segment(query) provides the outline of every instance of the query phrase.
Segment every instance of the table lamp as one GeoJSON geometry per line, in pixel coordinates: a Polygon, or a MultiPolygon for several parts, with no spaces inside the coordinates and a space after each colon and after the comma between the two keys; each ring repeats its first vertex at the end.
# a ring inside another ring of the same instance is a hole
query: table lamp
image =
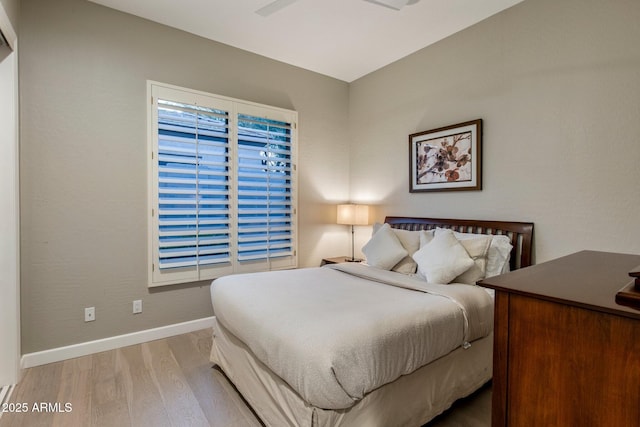
{"type": "Polygon", "coordinates": [[[351,259],[347,258],[346,261],[351,262],[358,262],[362,260],[354,258],[354,225],[368,225],[369,217],[369,208],[367,205],[347,204],[341,204],[337,206],[337,224],[351,225],[352,249],[352,254],[351,259]]]}

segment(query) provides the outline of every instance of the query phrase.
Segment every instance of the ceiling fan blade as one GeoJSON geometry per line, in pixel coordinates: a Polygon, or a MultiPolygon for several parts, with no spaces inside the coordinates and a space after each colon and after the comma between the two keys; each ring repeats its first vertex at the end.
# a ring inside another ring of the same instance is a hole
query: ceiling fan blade
{"type": "Polygon", "coordinates": [[[364,0],[378,5],[379,5],[396,10],[400,10],[401,9],[409,3],[409,0],[364,0]]]}
{"type": "Polygon", "coordinates": [[[255,13],[261,16],[266,17],[294,3],[299,0],[276,0],[255,11],[255,13]]]}

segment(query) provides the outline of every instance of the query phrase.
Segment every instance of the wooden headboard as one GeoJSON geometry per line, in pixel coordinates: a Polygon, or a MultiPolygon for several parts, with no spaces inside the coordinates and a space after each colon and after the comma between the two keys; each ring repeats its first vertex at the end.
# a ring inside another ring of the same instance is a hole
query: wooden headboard
{"type": "Polygon", "coordinates": [[[506,235],[510,237],[513,248],[511,252],[510,265],[511,270],[526,267],[532,265],[533,223],[525,222],[449,219],[405,217],[390,216],[385,218],[385,223],[388,223],[391,227],[406,230],[429,230],[437,227],[442,228],[448,228],[458,232],[494,235],[506,235]]]}

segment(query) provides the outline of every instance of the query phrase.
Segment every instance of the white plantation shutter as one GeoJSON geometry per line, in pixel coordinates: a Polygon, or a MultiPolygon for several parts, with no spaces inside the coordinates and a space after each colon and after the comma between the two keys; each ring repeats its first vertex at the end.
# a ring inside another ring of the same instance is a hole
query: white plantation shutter
{"type": "Polygon", "coordinates": [[[294,153],[296,112],[243,103],[230,99],[160,84],[150,83],[152,102],[150,113],[150,141],[152,152],[150,172],[150,201],[152,217],[150,224],[150,286],[155,286],[210,279],[234,272],[296,267],[295,204],[295,176],[294,153]]]}
{"type": "Polygon", "coordinates": [[[294,255],[293,226],[294,209],[292,193],[293,189],[292,179],[293,175],[292,150],[292,123],[253,116],[246,114],[238,114],[237,138],[238,186],[237,216],[238,220],[238,261],[268,260],[273,263],[276,258],[282,258],[278,261],[285,263],[294,255]]]}

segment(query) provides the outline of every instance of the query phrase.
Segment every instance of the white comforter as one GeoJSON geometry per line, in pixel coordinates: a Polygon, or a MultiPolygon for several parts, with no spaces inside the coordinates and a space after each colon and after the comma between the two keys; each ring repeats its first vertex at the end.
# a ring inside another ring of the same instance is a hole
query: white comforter
{"type": "Polygon", "coordinates": [[[493,300],[485,290],[476,286],[458,284],[434,285],[415,278],[358,264],[339,264],[326,267],[225,276],[214,281],[211,288],[214,314],[223,326],[246,344],[260,360],[285,381],[309,403],[322,409],[340,409],[350,407],[369,392],[419,368],[459,347],[491,333],[493,326],[493,300]]]}

